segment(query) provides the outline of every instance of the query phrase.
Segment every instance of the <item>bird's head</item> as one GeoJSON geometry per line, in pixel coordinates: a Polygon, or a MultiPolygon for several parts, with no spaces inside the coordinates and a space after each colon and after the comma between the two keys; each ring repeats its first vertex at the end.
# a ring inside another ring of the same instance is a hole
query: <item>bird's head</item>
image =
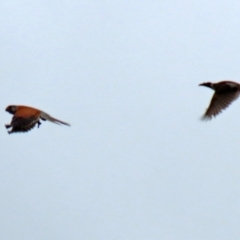
{"type": "Polygon", "coordinates": [[[213,84],[210,82],[206,82],[199,84],[199,86],[203,86],[211,88],[213,88],[213,84]]]}
{"type": "Polygon", "coordinates": [[[11,105],[9,106],[4,110],[10,113],[11,114],[15,114],[17,110],[17,106],[15,105],[11,105]]]}

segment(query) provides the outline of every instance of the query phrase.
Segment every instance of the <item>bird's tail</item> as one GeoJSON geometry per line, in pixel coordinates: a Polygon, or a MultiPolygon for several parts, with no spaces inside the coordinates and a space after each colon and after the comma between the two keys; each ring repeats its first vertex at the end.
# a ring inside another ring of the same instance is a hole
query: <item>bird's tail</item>
{"type": "Polygon", "coordinates": [[[61,124],[65,125],[70,126],[70,124],[57,119],[52,117],[48,114],[44,112],[41,112],[41,113],[40,117],[44,120],[48,120],[49,121],[57,124],[61,124]]]}

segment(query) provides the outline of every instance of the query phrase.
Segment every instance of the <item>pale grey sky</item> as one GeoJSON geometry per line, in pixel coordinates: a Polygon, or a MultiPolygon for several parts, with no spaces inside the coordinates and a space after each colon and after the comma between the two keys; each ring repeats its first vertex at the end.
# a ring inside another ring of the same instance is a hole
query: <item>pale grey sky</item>
{"type": "Polygon", "coordinates": [[[0,239],[7,240],[57,239],[118,240],[205,240],[240,239],[240,100],[234,102],[229,109],[211,122],[201,122],[200,118],[207,107],[213,92],[197,85],[205,81],[215,82],[226,79],[240,81],[240,28],[239,1],[204,0],[200,1],[144,1],[108,1],[7,0],[0,3],[0,103],[1,109],[0,148],[0,239]],[[24,104],[39,108],[60,119],[72,123],[71,128],[44,122],[40,128],[27,133],[8,135],[3,125],[11,121],[11,116],[3,110],[10,104],[24,104]]]}

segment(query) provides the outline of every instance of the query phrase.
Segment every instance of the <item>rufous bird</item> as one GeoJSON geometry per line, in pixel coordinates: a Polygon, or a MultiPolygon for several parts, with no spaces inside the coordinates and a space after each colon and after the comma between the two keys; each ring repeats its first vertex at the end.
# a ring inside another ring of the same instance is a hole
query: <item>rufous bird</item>
{"type": "Polygon", "coordinates": [[[214,90],[215,92],[211,100],[210,104],[202,118],[204,120],[209,120],[213,118],[211,117],[215,117],[222,112],[222,110],[226,109],[229,105],[239,97],[240,93],[240,84],[237,83],[232,81],[222,81],[220,82],[216,83],[206,82],[198,85],[208,87],[214,90]]]}
{"type": "Polygon", "coordinates": [[[16,132],[26,132],[34,128],[37,123],[39,129],[40,123],[41,125],[40,119],[44,121],[48,120],[49,121],[57,124],[61,124],[65,125],[70,126],[70,124],[59,120],[42,111],[38,109],[27,106],[15,105],[9,105],[5,110],[11,114],[13,114],[12,120],[10,124],[6,124],[5,127],[8,128],[6,129],[11,128],[11,130],[7,132],[10,134],[16,132]]]}

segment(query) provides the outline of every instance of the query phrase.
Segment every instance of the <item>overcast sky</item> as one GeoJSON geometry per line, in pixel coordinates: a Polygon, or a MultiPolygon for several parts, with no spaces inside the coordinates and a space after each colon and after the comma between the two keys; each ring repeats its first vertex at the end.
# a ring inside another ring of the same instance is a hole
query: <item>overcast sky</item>
{"type": "Polygon", "coordinates": [[[209,104],[213,91],[197,84],[207,81],[217,82],[226,79],[240,82],[240,1],[204,0],[200,1],[154,0],[131,1],[127,0],[103,1],[61,0],[9,0],[0,2],[0,104],[1,108],[0,151],[0,239],[7,240],[57,239],[116,240],[204,240],[240,239],[240,100],[235,102],[217,118],[209,122],[201,122],[200,118],[209,104]],[[43,110],[55,117],[70,123],[71,127],[57,125],[47,122],[27,133],[8,134],[3,124],[10,123],[12,116],[5,112],[6,106],[12,104],[24,104],[43,110]]]}

